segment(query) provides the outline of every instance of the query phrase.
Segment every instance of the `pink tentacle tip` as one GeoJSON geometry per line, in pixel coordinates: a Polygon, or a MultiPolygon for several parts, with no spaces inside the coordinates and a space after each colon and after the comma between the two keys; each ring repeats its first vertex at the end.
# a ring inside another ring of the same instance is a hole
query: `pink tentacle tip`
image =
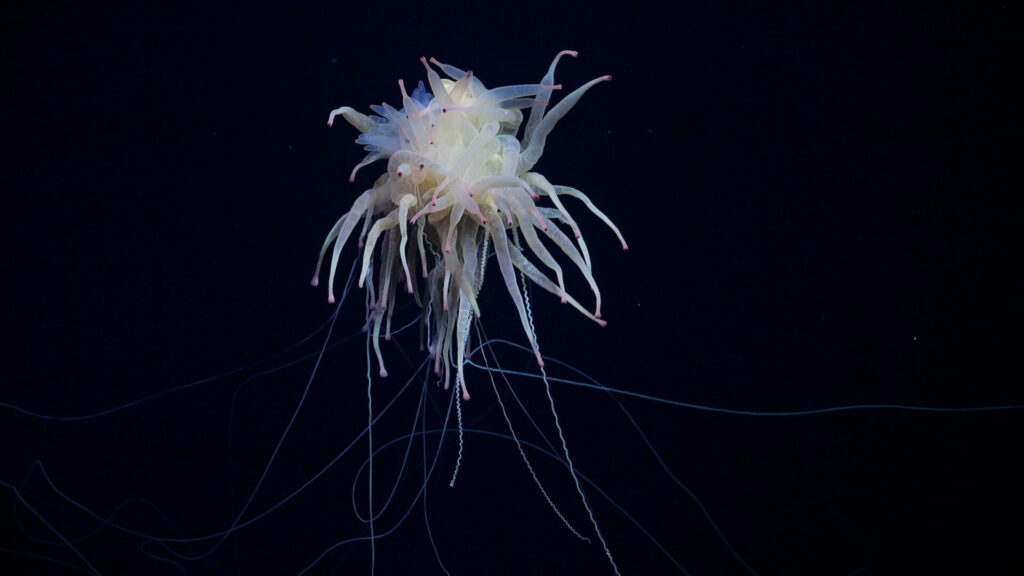
{"type": "Polygon", "coordinates": [[[383,366],[380,369],[379,376],[382,378],[386,378],[388,377],[388,373],[383,366]]]}
{"type": "Polygon", "coordinates": [[[317,276],[314,276],[311,280],[311,282],[310,283],[312,287],[317,287],[319,283],[319,280],[317,276]]]}
{"type": "Polygon", "coordinates": [[[463,391],[462,398],[464,401],[468,401],[470,400],[470,396],[467,390],[464,387],[463,391]]]}
{"type": "Polygon", "coordinates": [[[330,294],[328,298],[328,303],[330,304],[334,304],[335,302],[335,298],[333,294],[330,294]]]}

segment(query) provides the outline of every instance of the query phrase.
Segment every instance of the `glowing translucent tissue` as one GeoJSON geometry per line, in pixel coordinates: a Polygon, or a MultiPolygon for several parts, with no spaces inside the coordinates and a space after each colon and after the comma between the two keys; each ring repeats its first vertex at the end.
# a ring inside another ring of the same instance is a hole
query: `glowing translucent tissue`
{"type": "Polygon", "coordinates": [[[472,314],[481,314],[476,299],[482,285],[490,245],[538,362],[543,364],[515,270],[603,326],[600,293],[592,273],[590,256],[577,224],[563,203],[564,196],[578,200],[613,230],[626,250],[627,245],[617,227],[578,189],[553,184],[532,169],[542,155],[546,139],[556,124],[594,84],[612,79],[606,75],[587,82],[549,109],[550,98],[562,86],[554,83],[555,66],[563,55],[577,56],[575,51],[559,52],[540,83],[487,89],[472,72],[423,58],[430,90],[420,82],[410,95],[401,79],[402,109],[388,105],[370,106],[375,115],[367,116],[346,106],[330,112],[329,126],[339,114],[362,133],[356,140],[369,154],[351,171],[350,182],[360,168],[380,159],[387,160],[387,170],[354,203],[329,232],[322,247],[312,285],[317,286],[321,264],[329,246],[334,243],[329,280],[329,302],[334,302],[334,279],[341,249],[361,220],[359,243],[363,252],[359,286],[369,285],[373,344],[382,376],[387,376],[379,346],[381,326],[385,322],[385,340],[390,338],[391,313],[397,287],[402,283],[422,309],[426,345],[433,358],[435,373],[444,371],[445,389],[449,384],[452,366],[456,367],[456,386],[461,386],[464,399],[470,399],[462,371],[472,314]],[[542,241],[541,234],[566,255],[585,277],[596,299],[592,314],[565,290],[562,268],[542,241]],[[521,250],[520,235],[542,266],[555,273],[554,282],[521,250]],[[517,138],[525,107],[530,111],[521,139],[517,138]],[[423,282],[412,281],[418,264],[423,282]],[[442,79],[431,63],[452,79],[442,79]]]}

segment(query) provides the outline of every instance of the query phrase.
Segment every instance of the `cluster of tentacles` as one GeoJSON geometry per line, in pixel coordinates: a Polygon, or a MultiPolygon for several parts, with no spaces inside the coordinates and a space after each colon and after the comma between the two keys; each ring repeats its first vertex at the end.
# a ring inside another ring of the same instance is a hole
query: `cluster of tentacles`
{"type": "Polygon", "coordinates": [[[554,72],[560,57],[577,53],[565,50],[557,55],[540,83],[487,89],[473,73],[422,57],[430,90],[421,83],[409,95],[401,79],[402,109],[385,104],[370,107],[376,115],[368,116],[344,106],[330,113],[329,126],[339,114],[362,133],[356,141],[369,152],[351,173],[350,181],[361,167],[384,158],[388,168],[336,223],[323,244],[312,284],[316,286],[326,250],[334,243],[329,276],[329,301],[334,302],[334,279],[341,249],[360,222],[359,244],[363,251],[359,287],[369,284],[371,334],[382,377],[387,375],[378,343],[383,323],[386,339],[390,338],[393,305],[398,285],[403,285],[423,310],[422,337],[448,387],[453,366],[465,400],[470,398],[462,372],[472,316],[481,314],[477,302],[491,245],[500,271],[539,363],[543,364],[516,276],[516,270],[600,324],[601,295],[592,273],[590,256],[578,226],[562,201],[568,197],[581,202],[617,234],[624,249],[628,246],[615,226],[583,193],[571,187],[552,185],[544,176],[531,170],[541,156],[547,135],[590,87],[611,77],[599,77],[581,86],[549,109],[549,99],[562,86],[554,84],[554,72]],[[542,237],[568,257],[587,281],[596,298],[592,313],[566,292],[562,268],[542,241],[542,237]],[[555,274],[554,281],[523,253],[520,237],[540,263],[555,274]],[[530,109],[521,140],[516,137],[523,119],[522,109],[530,109]],[[422,282],[412,279],[418,266],[422,282]],[[431,63],[451,79],[442,79],[431,63]]]}

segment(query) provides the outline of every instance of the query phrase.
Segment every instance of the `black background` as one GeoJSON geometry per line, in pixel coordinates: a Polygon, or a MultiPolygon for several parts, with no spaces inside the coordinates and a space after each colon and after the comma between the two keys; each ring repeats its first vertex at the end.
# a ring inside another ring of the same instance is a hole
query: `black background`
{"type": "MultiPolygon", "coordinates": [[[[423,79],[422,55],[471,70],[489,86],[537,82],[559,49],[580,51],[560,64],[557,79],[569,89],[609,73],[555,129],[537,171],[585,191],[622,228],[630,250],[577,204],[609,325],[601,329],[543,291],[532,292],[540,349],[615,388],[715,408],[777,413],[870,403],[953,408],[1020,404],[1018,241],[1020,91],[1013,90],[1020,21],[1007,9],[877,2],[789,4],[729,2],[701,8],[547,3],[422,3],[257,10],[250,4],[191,7],[148,3],[117,12],[65,4],[3,15],[2,354],[0,573],[75,573],[86,565],[27,509],[11,485],[102,574],[297,574],[336,542],[369,534],[352,512],[352,480],[368,451],[365,440],[304,488],[367,424],[361,290],[343,305],[332,346],[245,521],[302,490],[274,511],[233,533],[204,559],[170,565],[160,544],[92,519],[49,487],[36,461],[64,495],[113,523],[159,537],[202,536],[230,528],[294,412],[314,365],[310,359],[252,380],[248,376],[318,351],[323,334],[253,368],[82,421],[55,421],[13,409],[53,416],[90,415],[258,361],[299,341],[329,318],[325,289],[308,286],[317,252],[330,227],[382,168],[372,164],[350,185],[347,174],[362,156],[349,125],[325,126],[330,109],[399,101],[397,79],[423,79]]],[[[759,574],[1021,573],[1020,410],[930,413],[878,408],[802,416],[733,415],[619,396],[671,471],[697,496],[740,556],[759,574]]],[[[374,530],[398,529],[376,542],[377,574],[571,574],[612,573],[601,547],[576,540],[544,501],[510,441],[467,432],[458,483],[449,489],[458,441],[447,435],[423,505],[402,520],[423,481],[420,439],[402,470],[403,443],[375,459],[375,504],[400,476],[398,493],[374,530]]],[[[694,500],[666,474],[627,417],[606,393],[554,383],[552,391],[574,462],[663,546],[674,562],[602,495],[584,487],[622,574],[746,574],[694,500]]],[[[572,525],[592,538],[593,529],[563,466],[532,450],[530,461],[572,525]]],[[[392,399],[423,356],[410,332],[383,346],[392,377],[372,380],[376,412],[392,399]]],[[[487,334],[525,342],[511,302],[492,268],[481,302],[487,334]]],[[[478,429],[507,432],[485,372],[470,368],[466,422],[478,429]]],[[[417,380],[373,430],[377,446],[410,432],[422,383],[417,380]]],[[[370,574],[370,546],[364,541],[330,550],[308,573],[370,574]]],[[[511,379],[526,409],[557,444],[548,401],[536,379],[511,379]]],[[[530,356],[506,347],[497,352],[505,369],[534,370],[530,356]]],[[[431,384],[427,412],[436,427],[449,397],[431,384]]],[[[533,442],[540,438],[516,406],[516,430],[533,442]]],[[[585,283],[571,273],[569,288],[589,303],[585,283]]],[[[174,550],[200,555],[217,540],[174,550]]],[[[366,509],[365,475],[354,499],[366,509]]],[[[356,250],[348,246],[341,267],[346,272],[356,250]]]]}

